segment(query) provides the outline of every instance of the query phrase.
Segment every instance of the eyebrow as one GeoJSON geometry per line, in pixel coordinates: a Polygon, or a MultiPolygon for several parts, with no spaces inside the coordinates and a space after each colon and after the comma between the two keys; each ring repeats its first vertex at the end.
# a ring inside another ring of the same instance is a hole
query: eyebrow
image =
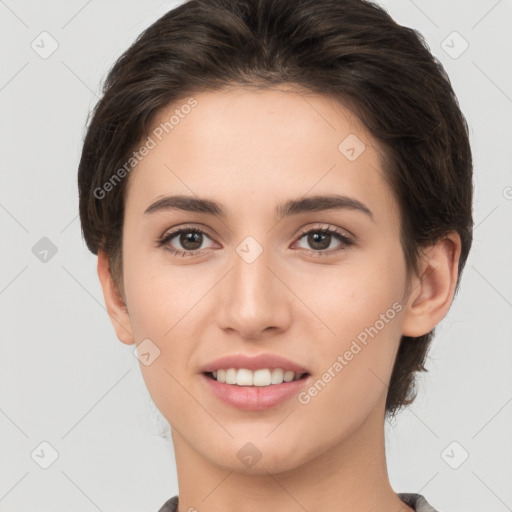
{"type": "MultiPolygon", "coordinates": [[[[279,219],[290,216],[306,212],[316,212],[330,210],[339,210],[344,209],[360,211],[365,214],[375,223],[375,220],[372,212],[366,205],[354,198],[342,195],[319,195],[306,197],[298,199],[289,200],[281,204],[276,207],[276,213],[279,219]]],[[[172,196],[166,196],[154,202],[145,210],[144,214],[148,214],[170,210],[180,210],[190,212],[203,213],[215,216],[221,218],[226,218],[227,214],[222,205],[212,200],[208,199],[182,195],[176,195],[172,196]]]]}

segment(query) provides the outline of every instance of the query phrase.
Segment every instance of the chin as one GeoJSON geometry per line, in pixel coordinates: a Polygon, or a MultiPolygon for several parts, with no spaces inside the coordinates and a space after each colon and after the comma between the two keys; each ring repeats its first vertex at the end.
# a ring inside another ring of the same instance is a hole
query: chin
{"type": "Polygon", "coordinates": [[[276,443],[270,443],[266,441],[265,446],[261,447],[262,443],[258,443],[257,439],[253,442],[249,441],[250,436],[245,436],[243,441],[239,442],[231,440],[229,449],[224,445],[224,451],[214,453],[210,452],[207,457],[212,463],[226,470],[249,475],[267,475],[268,473],[275,474],[292,470],[300,466],[305,463],[304,453],[301,452],[301,459],[298,458],[299,453],[297,447],[300,446],[300,442],[291,442],[289,447],[283,445],[282,439],[276,439],[276,443]]]}

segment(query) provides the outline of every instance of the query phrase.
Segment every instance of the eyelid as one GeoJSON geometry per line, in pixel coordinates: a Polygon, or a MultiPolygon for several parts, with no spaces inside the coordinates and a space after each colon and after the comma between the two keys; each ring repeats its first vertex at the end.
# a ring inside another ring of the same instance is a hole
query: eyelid
{"type": "Polygon", "coordinates": [[[202,232],[207,235],[211,238],[215,238],[214,236],[208,228],[201,224],[184,224],[186,225],[181,225],[165,230],[163,234],[159,237],[158,237],[157,241],[161,241],[167,239],[169,236],[178,234],[182,231],[191,231],[202,232]]]}
{"type": "Polygon", "coordinates": [[[300,237],[307,233],[311,231],[318,230],[326,230],[333,233],[337,233],[351,239],[352,241],[356,241],[356,236],[346,229],[340,227],[325,223],[313,223],[313,225],[306,226],[306,227],[301,229],[301,230],[296,237],[300,237]]]}
{"type": "MultiPolygon", "coordinates": [[[[351,238],[355,241],[357,238],[354,234],[345,228],[335,227],[329,224],[323,223],[313,223],[313,225],[309,225],[301,229],[295,236],[300,237],[314,229],[325,230],[329,230],[333,232],[338,232],[338,230],[342,232],[341,234],[346,233],[347,238],[351,238]]],[[[167,229],[157,240],[163,240],[172,234],[176,234],[183,230],[199,231],[203,231],[211,238],[215,238],[207,227],[201,224],[186,224],[177,226],[175,230],[172,228],[167,229]]]]}

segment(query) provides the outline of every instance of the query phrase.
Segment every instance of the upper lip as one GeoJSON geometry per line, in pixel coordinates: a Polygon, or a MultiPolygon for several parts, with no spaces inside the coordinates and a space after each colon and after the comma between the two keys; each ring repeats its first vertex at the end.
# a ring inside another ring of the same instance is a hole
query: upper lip
{"type": "Polygon", "coordinates": [[[227,355],[210,362],[201,368],[201,372],[211,372],[219,369],[238,368],[236,369],[244,368],[254,370],[269,368],[280,368],[286,371],[292,371],[295,373],[308,373],[306,368],[290,360],[276,354],[268,353],[264,353],[252,356],[241,353],[227,355]]]}

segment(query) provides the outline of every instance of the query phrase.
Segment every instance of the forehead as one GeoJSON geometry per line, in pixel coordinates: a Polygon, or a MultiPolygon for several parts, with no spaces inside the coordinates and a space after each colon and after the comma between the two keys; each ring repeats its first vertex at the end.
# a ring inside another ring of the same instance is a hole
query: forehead
{"type": "Polygon", "coordinates": [[[336,100],[322,95],[306,94],[288,89],[249,90],[240,88],[231,89],[193,94],[173,103],[158,113],[149,134],[152,148],[131,173],[127,193],[127,209],[133,207],[140,213],[156,198],[168,194],[182,194],[213,198],[226,205],[227,214],[238,215],[255,207],[269,207],[293,197],[330,193],[349,195],[367,203],[376,204],[389,214],[397,208],[381,167],[380,148],[356,116],[336,100]]]}

